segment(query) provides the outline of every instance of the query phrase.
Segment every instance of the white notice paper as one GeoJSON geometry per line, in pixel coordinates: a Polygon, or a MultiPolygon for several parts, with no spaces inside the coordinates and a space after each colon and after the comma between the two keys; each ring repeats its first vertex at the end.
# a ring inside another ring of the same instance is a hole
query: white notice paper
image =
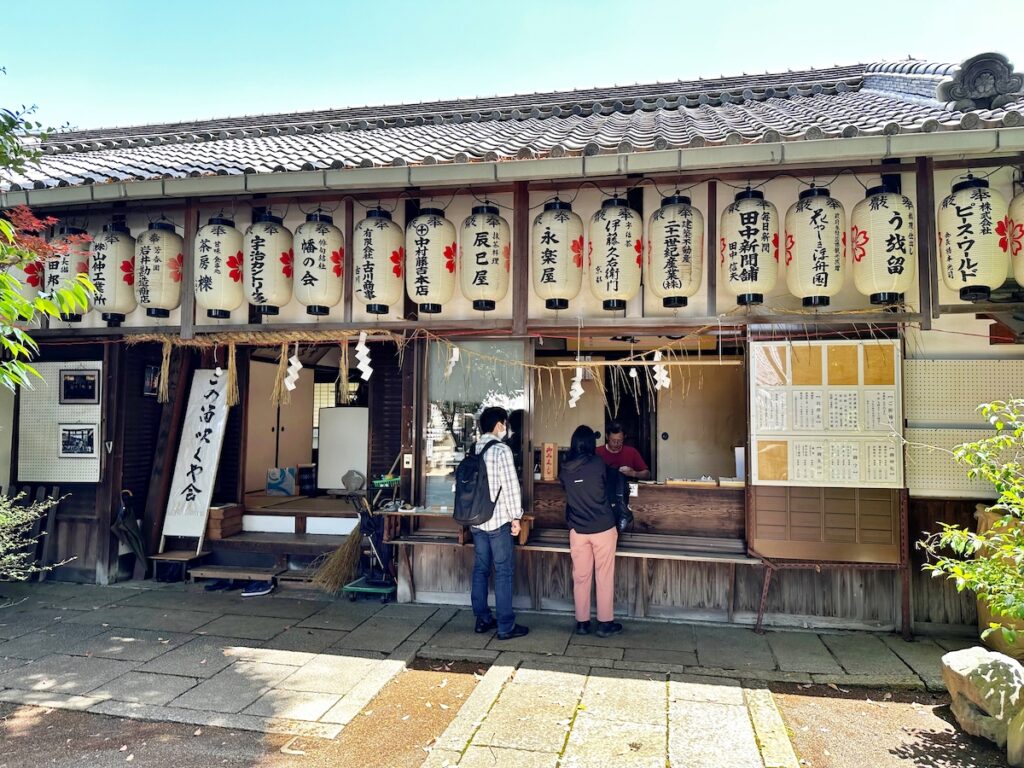
{"type": "Polygon", "coordinates": [[[819,432],[824,430],[824,401],[822,392],[813,390],[794,390],[793,394],[794,402],[794,430],[802,430],[819,432]]]}
{"type": "Polygon", "coordinates": [[[869,390],[864,392],[865,404],[865,427],[867,431],[890,433],[896,431],[896,406],[895,393],[890,390],[869,390]]]}
{"type": "Polygon", "coordinates": [[[823,441],[793,440],[790,445],[792,454],[793,474],[793,479],[800,482],[821,483],[824,478],[824,463],[825,447],[823,441]]]}
{"type": "Polygon", "coordinates": [[[828,431],[858,431],[860,422],[859,415],[859,393],[855,390],[833,390],[828,392],[828,431]]]}
{"type": "Polygon", "coordinates": [[[757,425],[758,430],[763,432],[784,431],[787,426],[787,403],[785,391],[759,389],[756,394],[756,403],[757,425]]]}

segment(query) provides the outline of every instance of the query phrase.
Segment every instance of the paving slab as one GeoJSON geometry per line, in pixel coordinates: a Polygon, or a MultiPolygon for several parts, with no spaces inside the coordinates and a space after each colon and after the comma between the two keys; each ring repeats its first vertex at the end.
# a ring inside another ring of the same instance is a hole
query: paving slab
{"type": "Polygon", "coordinates": [[[517,622],[530,628],[529,634],[524,637],[508,640],[499,640],[495,634],[486,647],[492,650],[528,653],[553,654],[562,655],[568,644],[575,626],[571,616],[559,616],[547,614],[525,613],[521,612],[517,616],[517,622]]]}
{"type": "Polygon", "coordinates": [[[453,606],[441,606],[420,625],[409,637],[407,641],[422,644],[428,642],[459,610],[453,606]]]}
{"type": "Polygon", "coordinates": [[[80,643],[68,652],[73,655],[90,656],[141,662],[149,661],[182,645],[193,638],[192,634],[163,632],[135,629],[106,630],[102,633],[80,643]]]}
{"type": "Polygon", "coordinates": [[[526,684],[542,686],[553,686],[570,690],[580,693],[585,685],[590,668],[555,657],[536,657],[531,659],[525,659],[517,670],[511,681],[512,684],[526,684]]]}
{"type": "Polygon", "coordinates": [[[977,635],[969,637],[935,637],[931,639],[947,651],[955,651],[977,646],[983,646],[977,635]]]}
{"type": "Polygon", "coordinates": [[[100,686],[89,692],[89,696],[128,702],[163,706],[200,683],[199,678],[177,676],[131,671],[100,686]]]}
{"type": "Polygon", "coordinates": [[[49,655],[66,653],[78,645],[84,640],[106,631],[103,627],[95,626],[64,625],[63,623],[57,623],[45,629],[32,632],[0,644],[0,656],[27,659],[38,659],[49,655]]]}
{"type": "Polygon", "coordinates": [[[346,694],[381,662],[377,660],[351,656],[318,655],[301,667],[295,669],[275,687],[288,690],[339,695],[346,694]]]}
{"type": "Polygon", "coordinates": [[[743,689],[739,680],[721,677],[711,677],[682,674],[672,674],[669,679],[668,696],[671,701],[686,701],[698,703],[707,703],[734,706],[744,706],[743,689]]]}
{"type": "MultiPolygon", "coordinates": [[[[412,621],[418,626],[442,609],[439,605],[424,605],[412,603],[388,603],[376,614],[377,618],[406,620],[412,621]]],[[[450,610],[451,606],[443,606],[446,613],[450,610]]]]}
{"type": "Polygon", "coordinates": [[[265,643],[263,647],[271,649],[313,653],[325,652],[329,647],[342,639],[346,633],[344,631],[320,629],[293,626],[288,628],[265,643]]]}
{"type": "Polygon", "coordinates": [[[681,673],[698,676],[728,677],[735,677],[743,681],[778,682],[805,684],[812,682],[812,677],[810,673],[775,670],[765,670],[753,669],[741,670],[698,666],[684,668],[681,673]]]}
{"type": "Polygon", "coordinates": [[[616,670],[594,670],[587,680],[580,703],[589,716],[604,720],[665,726],[667,713],[667,689],[665,674],[620,671],[616,670]]]}
{"type": "Polygon", "coordinates": [[[905,664],[924,681],[927,688],[934,691],[942,691],[946,690],[942,675],[942,667],[941,658],[947,651],[935,642],[924,638],[920,638],[908,642],[897,636],[892,635],[883,637],[883,642],[896,653],[905,664]]]}
{"type": "Polygon", "coordinates": [[[173,707],[202,710],[224,713],[238,713],[274,687],[296,670],[291,666],[239,661],[226,668],[170,702],[173,707]]]}
{"type": "Polygon", "coordinates": [[[515,671],[515,665],[519,661],[511,654],[503,654],[485,673],[443,733],[438,737],[435,747],[440,750],[463,751],[510,679],[515,671]]]}
{"type": "Polygon", "coordinates": [[[200,628],[199,633],[218,636],[260,640],[269,640],[285,631],[293,622],[292,620],[272,617],[232,615],[225,615],[214,619],[200,628]]]}
{"type": "Polygon", "coordinates": [[[440,749],[436,747],[425,748],[430,751],[425,761],[421,764],[419,768],[452,768],[458,764],[462,756],[461,751],[450,750],[446,749],[440,749]]]}
{"type": "Polygon", "coordinates": [[[321,722],[346,725],[362,711],[379,692],[386,685],[412,663],[417,649],[415,644],[407,643],[401,646],[386,659],[380,662],[337,703],[324,715],[320,718],[321,722]]]}
{"type": "Polygon", "coordinates": [[[625,652],[623,648],[586,645],[579,645],[571,642],[566,649],[565,656],[570,657],[578,657],[594,659],[622,660],[625,652]]]}
{"type": "Polygon", "coordinates": [[[9,640],[31,632],[56,627],[69,612],[51,607],[35,607],[22,611],[12,608],[0,608],[0,640],[9,640]]]}
{"type": "Polygon", "coordinates": [[[521,684],[507,686],[484,719],[472,741],[473,745],[558,753],[562,750],[570,724],[576,712],[579,699],[578,694],[552,689],[537,693],[541,686],[521,684]]]}
{"type": "Polygon", "coordinates": [[[137,665],[131,662],[108,659],[81,657],[62,655],[53,655],[11,670],[0,676],[0,687],[32,691],[49,691],[66,694],[85,694],[111,680],[124,674],[137,665]]]}
{"type": "Polygon", "coordinates": [[[315,693],[272,689],[242,711],[246,714],[267,717],[293,719],[307,721],[317,721],[340,700],[340,696],[335,694],[315,693]]]}
{"type": "Polygon", "coordinates": [[[731,768],[764,768],[752,726],[745,706],[735,706],[683,700],[675,700],[670,703],[668,745],[670,763],[674,766],[697,767],[727,765],[731,768]]]}
{"type": "Polygon", "coordinates": [[[172,632],[190,632],[210,622],[215,616],[207,612],[179,609],[171,610],[155,608],[126,606],[111,606],[92,611],[80,612],[65,618],[65,622],[79,624],[102,625],[118,628],[133,628],[172,632]]]}
{"type": "Polygon", "coordinates": [[[824,684],[834,684],[843,689],[854,687],[888,688],[902,690],[926,690],[925,682],[915,674],[908,673],[904,675],[875,675],[871,674],[853,675],[839,675],[817,674],[811,676],[813,683],[824,684]]]}
{"type": "Polygon", "coordinates": [[[0,657],[0,674],[4,673],[29,663],[29,660],[10,657],[0,657]]]}
{"type": "Polygon", "coordinates": [[[778,663],[779,669],[785,671],[796,671],[812,673],[842,673],[842,668],[818,635],[806,632],[783,632],[771,631],[765,637],[778,663]]]}
{"type": "Polygon", "coordinates": [[[581,712],[575,719],[560,765],[564,768],[606,768],[611,765],[620,768],[664,768],[667,762],[666,747],[666,729],[664,717],[661,724],[622,722],[599,718],[588,712],[581,712]]]}
{"type": "Polygon", "coordinates": [[[384,607],[378,602],[354,602],[342,601],[329,604],[317,612],[296,623],[296,626],[325,629],[351,631],[372,616],[378,613],[384,607]]]}
{"type": "Polygon", "coordinates": [[[417,626],[415,619],[406,620],[402,619],[386,619],[373,616],[348,633],[331,647],[341,649],[376,651],[388,653],[394,650],[406,640],[415,630],[417,626]]]}
{"type": "Polygon", "coordinates": [[[847,673],[854,675],[884,675],[903,676],[913,674],[910,670],[890,648],[876,635],[860,633],[862,634],[823,634],[822,639],[847,673]]]}
{"type": "Polygon", "coordinates": [[[633,662],[641,662],[682,666],[693,666],[697,664],[697,656],[695,652],[673,651],[653,649],[626,648],[622,660],[633,662]]]}
{"type": "Polygon", "coordinates": [[[8,689],[0,691],[0,701],[39,707],[56,708],[80,711],[86,711],[104,700],[97,697],[64,694],[51,691],[28,691],[8,689]]]}
{"type": "Polygon", "coordinates": [[[801,768],[792,745],[788,730],[774,701],[771,691],[766,688],[752,688],[744,691],[747,710],[752,724],[762,760],[767,768],[801,768]]]}
{"type": "Polygon", "coordinates": [[[692,652],[696,650],[696,643],[693,626],[663,622],[653,622],[624,620],[622,632],[607,638],[599,638],[594,634],[582,636],[572,634],[571,644],[578,645],[640,649],[652,649],[681,652],[692,652]]]}
{"type": "MultiPolygon", "coordinates": [[[[558,761],[558,755],[554,753],[509,749],[487,746],[471,746],[459,760],[449,762],[453,766],[457,764],[460,768],[507,768],[511,766],[518,768],[556,768],[558,761]]],[[[435,765],[444,766],[444,756],[438,756],[442,759],[435,765]]],[[[456,759],[460,756],[455,752],[456,759]]],[[[450,754],[446,758],[451,760],[450,754]]],[[[426,768],[426,762],[422,768],[426,768]]]]}
{"type": "Polygon", "coordinates": [[[270,649],[259,647],[238,646],[232,649],[231,656],[239,660],[285,665],[297,668],[302,666],[317,658],[317,654],[307,652],[270,649]]]}
{"type": "Polygon", "coordinates": [[[210,678],[237,660],[244,652],[245,648],[252,647],[253,641],[243,641],[233,638],[202,636],[194,639],[173,650],[156,658],[140,667],[140,671],[191,677],[210,678]]]}
{"type": "Polygon", "coordinates": [[[777,668],[770,646],[764,636],[754,633],[752,629],[704,626],[695,628],[699,665],[728,669],[745,670],[755,669],[762,670],[773,670],[777,668]]]}
{"type": "Polygon", "coordinates": [[[494,632],[475,634],[475,617],[472,611],[459,611],[430,639],[429,644],[435,647],[449,647],[465,649],[481,649],[486,647],[494,637],[494,632]]]}
{"type": "Polygon", "coordinates": [[[445,647],[439,647],[427,645],[420,648],[417,653],[418,658],[445,661],[464,661],[484,663],[490,663],[498,658],[500,652],[484,649],[445,647]]]}

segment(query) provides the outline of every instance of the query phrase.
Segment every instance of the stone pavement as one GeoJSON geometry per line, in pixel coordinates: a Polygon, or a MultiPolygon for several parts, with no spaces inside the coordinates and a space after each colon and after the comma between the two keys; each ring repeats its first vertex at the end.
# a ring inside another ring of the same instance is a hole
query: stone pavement
{"type": "Polygon", "coordinates": [[[105,587],[50,583],[0,586],[0,594],[16,602],[0,610],[0,701],[82,710],[114,716],[333,738],[414,657],[476,661],[490,668],[428,757],[424,766],[683,766],[727,765],[772,768],[796,765],[767,681],[942,690],[939,660],[944,651],[973,644],[967,639],[921,639],[909,644],[894,636],[863,633],[770,632],[759,636],[747,628],[625,620],[625,632],[607,639],[572,634],[573,617],[546,613],[519,614],[532,631],[527,637],[507,642],[473,632],[473,614],[457,607],[333,600],[294,591],[243,600],[238,593],[208,593],[187,584],[134,583],[105,587]]]}

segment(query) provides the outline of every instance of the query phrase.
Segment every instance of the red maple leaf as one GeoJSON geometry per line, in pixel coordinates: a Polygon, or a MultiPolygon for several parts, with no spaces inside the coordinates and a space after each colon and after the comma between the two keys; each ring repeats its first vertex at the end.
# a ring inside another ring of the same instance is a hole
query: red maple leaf
{"type": "Polygon", "coordinates": [[[282,273],[287,277],[292,277],[294,256],[293,249],[290,248],[288,251],[282,252],[280,259],[282,266],[282,273]]]}
{"type": "Polygon", "coordinates": [[[787,232],[785,235],[785,249],[786,265],[788,266],[792,261],[793,257],[792,250],[795,244],[795,237],[787,232]]]}
{"type": "Polygon", "coordinates": [[[170,259],[167,263],[171,280],[176,283],[181,281],[182,273],[183,255],[180,253],[170,259]]]}
{"type": "Polygon", "coordinates": [[[343,273],[343,263],[344,249],[343,247],[336,251],[332,251],[330,259],[333,265],[333,271],[336,276],[340,278],[343,273]]]}
{"type": "Polygon", "coordinates": [[[868,232],[853,225],[851,232],[852,236],[853,254],[855,262],[860,262],[866,254],[866,246],[869,241],[869,237],[868,232]]]}
{"type": "Polygon", "coordinates": [[[457,247],[455,241],[449,246],[445,246],[444,251],[445,263],[445,267],[449,273],[454,273],[456,268],[457,247]]]}
{"type": "Polygon", "coordinates": [[[774,260],[778,263],[779,257],[779,235],[776,231],[772,238],[772,244],[774,247],[774,260]]]}
{"type": "Polygon", "coordinates": [[[642,267],[642,256],[643,248],[642,239],[636,239],[634,247],[637,254],[636,263],[638,267],[642,267]]]}
{"type": "Polygon", "coordinates": [[[580,235],[577,239],[573,240],[570,245],[573,253],[573,258],[572,260],[576,267],[582,269],[583,263],[583,255],[582,255],[584,240],[583,235],[580,235]]]}
{"type": "Polygon", "coordinates": [[[1004,252],[1008,252],[1013,256],[1017,256],[1024,248],[1024,223],[1017,223],[1008,216],[996,224],[996,232],[1000,235],[999,246],[1004,252]]]}
{"type": "Polygon", "coordinates": [[[83,261],[76,262],[76,270],[77,274],[88,274],[89,270],[89,265],[87,260],[83,261]]]}
{"type": "Polygon", "coordinates": [[[242,251],[238,251],[236,255],[228,257],[226,263],[229,270],[229,275],[230,279],[237,283],[242,281],[243,274],[243,256],[242,251]]]}
{"type": "Polygon", "coordinates": [[[720,239],[720,258],[721,264],[725,264],[725,257],[727,246],[726,238],[722,237],[720,239]]]}
{"type": "Polygon", "coordinates": [[[390,260],[393,265],[392,270],[397,278],[401,278],[403,274],[404,251],[404,247],[400,247],[391,253],[390,260]]]}
{"type": "Polygon", "coordinates": [[[28,263],[24,268],[25,280],[27,284],[36,287],[41,285],[44,266],[42,261],[28,263]]]}
{"type": "Polygon", "coordinates": [[[122,273],[122,279],[125,284],[130,285],[134,285],[135,269],[135,258],[133,255],[130,260],[123,260],[120,265],[120,269],[122,273]]]}

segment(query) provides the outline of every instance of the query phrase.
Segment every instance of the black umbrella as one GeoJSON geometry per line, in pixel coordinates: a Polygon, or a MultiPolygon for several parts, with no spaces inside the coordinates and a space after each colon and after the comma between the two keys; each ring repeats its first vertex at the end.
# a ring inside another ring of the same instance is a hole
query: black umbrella
{"type": "Polygon", "coordinates": [[[135,574],[144,573],[147,562],[146,550],[141,531],[132,506],[132,492],[126,489],[121,491],[121,501],[117,515],[111,529],[120,542],[129,548],[136,556],[135,574]]]}

